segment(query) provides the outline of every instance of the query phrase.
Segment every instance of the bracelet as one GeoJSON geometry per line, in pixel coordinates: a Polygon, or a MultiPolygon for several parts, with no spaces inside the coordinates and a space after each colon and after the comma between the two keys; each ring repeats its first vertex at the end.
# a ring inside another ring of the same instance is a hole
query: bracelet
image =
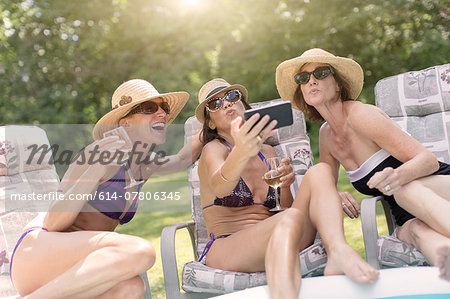
{"type": "Polygon", "coordinates": [[[220,172],[220,175],[223,181],[228,182],[233,182],[229,180],[224,177],[222,173],[222,167],[219,172],[220,172]]]}

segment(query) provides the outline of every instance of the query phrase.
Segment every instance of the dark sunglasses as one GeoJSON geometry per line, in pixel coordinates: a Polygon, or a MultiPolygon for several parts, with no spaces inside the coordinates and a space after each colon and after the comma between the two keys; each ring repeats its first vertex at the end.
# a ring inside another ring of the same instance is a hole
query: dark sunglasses
{"type": "Polygon", "coordinates": [[[311,72],[301,72],[295,75],[294,79],[297,84],[306,84],[309,82],[311,74],[317,79],[320,80],[324,79],[330,75],[330,74],[334,74],[334,72],[332,68],[328,66],[322,66],[317,68],[311,72]]]}
{"type": "Polygon", "coordinates": [[[170,114],[170,106],[167,102],[163,101],[159,103],[157,103],[152,101],[149,101],[142,103],[136,107],[131,110],[128,114],[128,115],[137,114],[152,114],[158,111],[159,107],[168,115],[170,114]]]}
{"type": "Polygon", "coordinates": [[[215,112],[219,110],[223,105],[225,100],[233,104],[234,104],[238,102],[242,99],[242,93],[238,90],[236,89],[228,91],[222,98],[215,98],[208,101],[206,105],[206,109],[210,112],[215,112]]]}

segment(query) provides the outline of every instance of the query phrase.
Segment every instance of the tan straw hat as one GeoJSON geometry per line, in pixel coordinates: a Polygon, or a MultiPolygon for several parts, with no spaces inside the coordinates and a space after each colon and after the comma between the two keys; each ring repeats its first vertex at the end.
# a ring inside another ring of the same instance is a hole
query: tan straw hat
{"type": "Polygon", "coordinates": [[[198,120],[202,123],[204,123],[205,119],[204,113],[206,104],[208,101],[219,93],[223,91],[227,91],[235,89],[239,90],[242,94],[243,98],[242,101],[245,107],[249,110],[250,106],[247,101],[248,95],[248,91],[244,86],[237,84],[230,84],[225,80],[221,78],[216,78],[209,81],[203,85],[199,91],[198,97],[199,103],[196,109],[195,114],[198,120]]]}
{"type": "Polygon", "coordinates": [[[175,92],[160,94],[153,85],[146,81],[141,79],[132,79],[121,84],[114,92],[111,102],[112,110],[103,116],[96,124],[93,131],[93,136],[95,140],[103,138],[103,133],[118,126],[118,123],[120,119],[128,114],[132,108],[141,103],[150,100],[160,98],[164,99],[170,105],[170,111],[168,123],[171,123],[179,113],[188,100],[189,96],[188,92],[175,92]]]}
{"type": "Polygon", "coordinates": [[[294,106],[294,94],[298,86],[294,79],[294,77],[299,71],[304,64],[313,62],[320,63],[330,64],[342,78],[348,83],[350,88],[349,95],[352,99],[356,100],[361,92],[363,86],[364,76],[363,71],[360,65],[352,59],[343,57],[336,56],[324,50],[315,47],[304,52],[301,56],[287,60],[278,65],[276,72],[276,85],[281,98],[286,101],[290,101],[294,106]]]}

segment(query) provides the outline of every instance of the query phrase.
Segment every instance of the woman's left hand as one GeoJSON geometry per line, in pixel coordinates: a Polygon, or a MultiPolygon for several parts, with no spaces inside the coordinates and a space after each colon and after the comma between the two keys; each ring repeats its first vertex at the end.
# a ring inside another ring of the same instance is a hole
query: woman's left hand
{"type": "Polygon", "coordinates": [[[290,165],[291,159],[292,158],[288,157],[282,159],[279,168],[278,166],[278,171],[282,172],[284,174],[281,178],[282,184],[279,186],[282,188],[289,187],[295,180],[295,174],[294,174],[292,166],[290,165]]]}
{"type": "Polygon", "coordinates": [[[344,211],[351,219],[356,218],[360,215],[360,207],[358,203],[349,192],[339,192],[339,194],[341,199],[341,203],[344,211]]]}
{"type": "Polygon", "coordinates": [[[367,184],[368,188],[375,188],[385,195],[390,196],[400,189],[402,185],[400,176],[396,170],[390,167],[387,167],[381,171],[374,174],[367,184]]]}

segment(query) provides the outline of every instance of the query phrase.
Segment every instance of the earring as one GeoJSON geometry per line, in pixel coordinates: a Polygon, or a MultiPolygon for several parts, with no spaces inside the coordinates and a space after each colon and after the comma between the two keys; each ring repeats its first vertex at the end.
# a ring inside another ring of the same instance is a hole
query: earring
{"type": "Polygon", "coordinates": [[[208,127],[212,130],[214,130],[216,127],[214,123],[210,120],[208,120],[208,127]]]}

